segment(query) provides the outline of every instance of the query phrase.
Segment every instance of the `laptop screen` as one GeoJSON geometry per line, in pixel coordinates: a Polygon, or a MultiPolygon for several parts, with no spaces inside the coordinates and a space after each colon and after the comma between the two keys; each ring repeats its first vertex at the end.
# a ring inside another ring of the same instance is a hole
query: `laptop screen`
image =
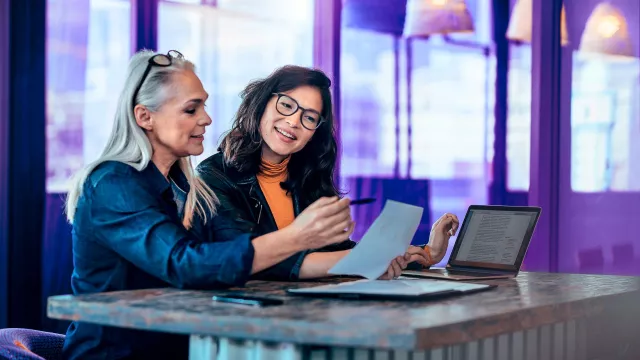
{"type": "Polygon", "coordinates": [[[455,265],[510,270],[518,270],[524,257],[540,213],[539,208],[531,207],[471,206],[466,215],[449,263],[455,265]]]}

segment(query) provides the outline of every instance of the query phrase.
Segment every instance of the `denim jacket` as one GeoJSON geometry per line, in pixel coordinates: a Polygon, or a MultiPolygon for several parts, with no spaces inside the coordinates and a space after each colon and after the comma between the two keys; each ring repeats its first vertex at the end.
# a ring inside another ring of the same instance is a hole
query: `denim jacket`
{"type": "MultiPolygon", "coordinates": [[[[74,270],[71,281],[74,294],[84,294],[113,291],[166,287],[201,289],[223,288],[243,285],[249,278],[254,257],[253,234],[238,232],[235,227],[227,226],[223,217],[215,217],[210,220],[220,232],[207,231],[198,216],[194,216],[194,226],[187,231],[181,221],[171,185],[152,162],[141,172],[123,163],[111,161],[101,164],[89,175],[83,186],[83,192],[77,204],[72,231],[74,270]]],[[[184,336],[172,335],[114,328],[78,322],[73,322],[68,329],[63,351],[65,359],[186,358],[188,341],[184,336]]],[[[184,175],[176,164],[168,174],[178,188],[188,192],[190,187],[184,175]]]]}
{"type": "MultiPolygon", "coordinates": [[[[218,212],[221,217],[234,223],[237,232],[250,232],[259,235],[267,234],[278,230],[277,224],[259,184],[255,173],[247,172],[241,172],[225,163],[221,153],[217,153],[201,162],[197,169],[200,177],[216,194],[220,201],[218,212]]],[[[311,252],[327,252],[351,249],[357,244],[350,240],[315,250],[299,252],[279,263],[256,274],[251,278],[278,281],[298,279],[301,265],[306,255],[311,252]]],[[[313,201],[294,191],[292,197],[294,212],[296,218],[304,209],[305,205],[313,201]]],[[[222,222],[212,223],[214,234],[225,230],[221,228],[222,222]]]]}

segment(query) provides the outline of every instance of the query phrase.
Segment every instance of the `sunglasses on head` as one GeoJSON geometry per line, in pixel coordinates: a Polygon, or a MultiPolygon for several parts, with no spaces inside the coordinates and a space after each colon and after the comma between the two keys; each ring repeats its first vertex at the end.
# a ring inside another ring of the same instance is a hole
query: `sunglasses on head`
{"type": "Polygon", "coordinates": [[[178,51],[174,50],[170,50],[167,54],[157,54],[149,58],[147,66],[143,75],[136,88],[133,95],[132,102],[135,107],[137,96],[146,78],[151,70],[152,66],[167,67],[173,65],[173,59],[184,59],[184,56],[178,51]]]}

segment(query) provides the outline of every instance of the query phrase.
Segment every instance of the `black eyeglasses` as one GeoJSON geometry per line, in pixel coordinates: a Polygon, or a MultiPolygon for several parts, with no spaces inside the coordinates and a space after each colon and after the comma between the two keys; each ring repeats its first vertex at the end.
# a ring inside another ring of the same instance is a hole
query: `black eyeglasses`
{"type": "Polygon", "coordinates": [[[288,116],[292,115],[298,111],[299,109],[302,110],[301,117],[301,123],[303,127],[309,130],[316,130],[324,121],[323,117],[315,110],[302,108],[296,100],[285,94],[279,93],[272,93],[278,97],[276,104],[276,109],[281,115],[288,116]]]}
{"type": "Polygon", "coordinates": [[[152,66],[167,67],[172,65],[174,59],[182,59],[185,57],[178,51],[174,50],[170,50],[167,54],[157,54],[149,58],[147,67],[133,94],[132,102],[135,107],[137,96],[146,78],[151,70],[152,66]]]}

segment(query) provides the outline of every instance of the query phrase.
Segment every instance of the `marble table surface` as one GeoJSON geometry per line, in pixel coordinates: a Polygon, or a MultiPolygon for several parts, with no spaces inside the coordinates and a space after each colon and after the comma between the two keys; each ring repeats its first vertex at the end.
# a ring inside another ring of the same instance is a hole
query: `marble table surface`
{"type": "Polygon", "coordinates": [[[209,335],[237,339],[252,339],[288,343],[392,349],[412,349],[416,350],[463,343],[503,333],[523,330],[549,324],[598,315],[607,309],[617,306],[618,299],[634,297],[640,301],[640,278],[616,276],[538,273],[522,273],[516,278],[481,282],[498,286],[487,291],[432,300],[392,301],[311,298],[287,295],[285,289],[310,286],[354,279],[327,279],[311,282],[273,282],[251,281],[245,287],[216,291],[196,291],[167,288],[104,293],[78,296],[65,295],[50,297],[48,303],[48,316],[52,318],[84,321],[114,326],[176,333],[209,335]],[[227,293],[256,294],[285,300],[284,305],[259,308],[214,302],[211,295],[227,293]]]}

